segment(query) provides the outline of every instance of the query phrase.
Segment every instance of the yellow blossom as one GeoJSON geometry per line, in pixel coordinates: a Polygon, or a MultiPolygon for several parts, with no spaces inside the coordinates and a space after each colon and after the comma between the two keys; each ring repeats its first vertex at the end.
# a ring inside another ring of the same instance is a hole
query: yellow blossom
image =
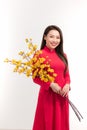
{"type": "Polygon", "coordinates": [[[5,62],[9,62],[9,59],[7,58],[3,61],[5,62]]]}
{"type": "Polygon", "coordinates": [[[11,63],[17,65],[17,61],[14,59],[12,59],[11,63]]]}
{"type": "Polygon", "coordinates": [[[36,51],[37,47],[36,43],[33,47],[33,51],[36,51]]]}
{"type": "Polygon", "coordinates": [[[28,43],[27,46],[28,44],[28,49],[31,49],[33,47],[32,43],[28,43]]]}
{"type": "Polygon", "coordinates": [[[13,71],[13,72],[17,72],[19,67],[20,66],[16,66],[13,71]]]}
{"type": "Polygon", "coordinates": [[[22,73],[26,70],[24,68],[20,68],[20,70],[19,68],[17,72],[20,73],[22,73]]]}
{"type": "Polygon", "coordinates": [[[24,54],[24,51],[21,51],[17,54],[22,55],[24,54]]]}
{"type": "Polygon", "coordinates": [[[30,42],[29,41],[28,38],[25,39],[26,43],[30,42]]]}
{"type": "Polygon", "coordinates": [[[40,63],[43,63],[45,60],[45,58],[39,58],[40,63]]]}
{"type": "Polygon", "coordinates": [[[50,68],[49,67],[47,71],[50,72],[54,72],[54,70],[50,68]]]}
{"type": "Polygon", "coordinates": [[[28,69],[26,72],[26,76],[29,77],[31,74],[31,69],[28,69]]]}
{"type": "Polygon", "coordinates": [[[58,75],[55,73],[53,73],[53,76],[56,77],[58,75]]]}

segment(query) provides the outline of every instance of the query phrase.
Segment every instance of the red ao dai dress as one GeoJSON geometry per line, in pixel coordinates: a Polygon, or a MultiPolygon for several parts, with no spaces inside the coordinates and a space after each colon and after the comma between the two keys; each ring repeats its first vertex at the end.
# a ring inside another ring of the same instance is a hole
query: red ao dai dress
{"type": "MultiPolygon", "coordinates": [[[[37,107],[36,109],[34,121],[33,125],[33,129],[31,130],[69,130],[69,104],[67,100],[63,97],[57,94],[51,90],[50,86],[50,82],[45,82],[40,80],[40,78],[35,78],[33,81],[38,84],[40,85],[40,89],[38,97],[37,107]]],[[[45,46],[42,52],[41,56],[45,58],[46,58],[47,55],[50,60],[51,58],[51,63],[50,61],[51,68],[53,68],[55,73],[57,73],[57,77],[55,78],[55,82],[58,83],[59,87],[60,85],[62,89],[66,83],[68,83],[70,84],[70,79],[69,70],[67,71],[65,75],[64,74],[65,65],[63,61],[59,58],[54,49],[52,52],[50,49],[45,46]]]]}

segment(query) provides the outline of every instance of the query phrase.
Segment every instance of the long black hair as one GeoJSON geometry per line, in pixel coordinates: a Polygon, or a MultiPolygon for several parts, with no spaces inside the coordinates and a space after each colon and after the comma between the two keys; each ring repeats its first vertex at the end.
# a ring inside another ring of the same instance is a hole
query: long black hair
{"type": "Polygon", "coordinates": [[[55,49],[55,50],[57,54],[62,60],[65,64],[66,65],[65,72],[66,72],[68,65],[68,61],[64,53],[63,48],[63,35],[61,30],[58,26],[54,25],[49,25],[44,31],[42,39],[41,47],[40,48],[41,50],[45,47],[46,43],[45,38],[44,40],[44,36],[48,36],[46,35],[50,32],[49,31],[53,30],[57,30],[59,32],[60,36],[60,43],[55,49]]]}

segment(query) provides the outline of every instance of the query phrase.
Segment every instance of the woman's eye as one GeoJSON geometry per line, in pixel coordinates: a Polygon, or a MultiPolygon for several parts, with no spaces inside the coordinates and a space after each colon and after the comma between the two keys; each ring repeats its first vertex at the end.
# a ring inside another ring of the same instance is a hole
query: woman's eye
{"type": "Polygon", "coordinates": [[[53,36],[50,36],[50,38],[53,38],[53,36]]]}

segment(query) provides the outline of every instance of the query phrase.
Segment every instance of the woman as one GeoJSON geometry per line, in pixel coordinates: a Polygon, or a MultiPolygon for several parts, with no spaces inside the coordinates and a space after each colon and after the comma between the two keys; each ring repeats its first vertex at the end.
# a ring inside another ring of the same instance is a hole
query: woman
{"type": "Polygon", "coordinates": [[[41,56],[45,58],[47,55],[51,61],[50,60],[50,65],[51,67],[57,75],[54,82],[45,82],[40,80],[40,78],[36,77],[38,78],[33,79],[34,82],[40,85],[40,89],[38,99],[37,107],[33,126],[33,130],[69,130],[69,104],[67,99],[70,88],[70,78],[68,66],[68,61],[66,55],[63,50],[63,37],[62,32],[60,28],[54,25],[50,25],[45,29],[42,40],[41,48],[42,52],[41,56]]]}

